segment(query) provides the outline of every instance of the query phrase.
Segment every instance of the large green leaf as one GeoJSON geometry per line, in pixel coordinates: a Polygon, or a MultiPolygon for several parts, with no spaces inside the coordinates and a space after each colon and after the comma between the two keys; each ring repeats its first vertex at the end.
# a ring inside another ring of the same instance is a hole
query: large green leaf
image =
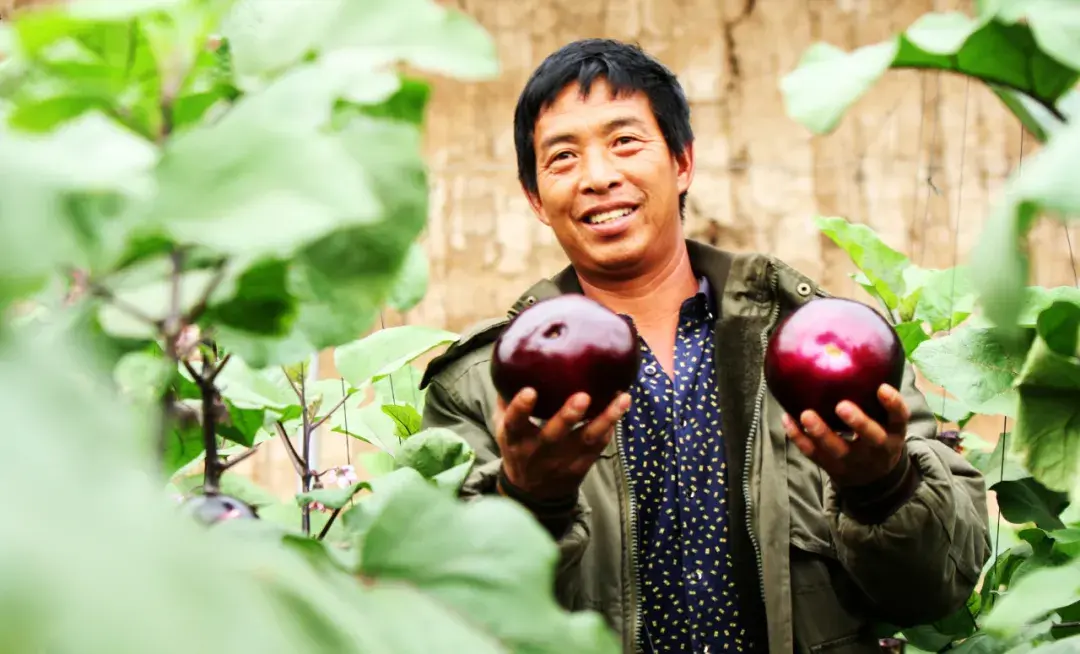
{"type": "Polygon", "coordinates": [[[358,503],[350,512],[369,513],[366,519],[347,523],[364,528],[356,533],[361,576],[381,582],[406,583],[459,610],[467,620],[494,635],[508,651],[560,654],[567,652],[585,653],[618,651],[613,635],[595,613],[565,614],[550,596],[558,550],[534,518],[516,503],[496,497],[466,504],[438,490],[413,469],[405,468],[374,481],[375,495],[358,503]],[[388,494],[377,504],[367,504],[382,491],[388,494]],[[379,482],[393,485],[393,492],[384,491],[379,482]]]}
{"type": "Polygon", "coordinates": [[[1026,625],[1056,609],[1073,603],[1080,594],[1080,566],[1075,562],[1067,566],[1035,570],[1019,579],[1012,584],[1007,594],[998,599],[989,615],[984,618],[982,628],[992,635],[1009,636],[1017,633],[1026,625]]]}
{"type": "Polygon", "coordinates": [[[1072,0],[1024,0],[1022,1],[1001,2],[994,13],[998,20],[1012,24],[1023,22],[1030,28],[1035,42],[1041,50],[1060,62],[1080,71],[1080,7],[1072,0]]]}
{"type": "Polygon", "coordinates": [[[905,284],[904,272],[911,262],[906,256],[885,244],[871,228],[865,225],[851,223],[840,217],[817,217],[815,222],[819,229],[845,251],[859,270],[868,278],[877,294],[890,310],[896,309],[904,295],[905,284]]]}
{"type": "Polygon", "coordinates": [[[1023,246],[1026,236],[1042,213],[1066,218],[1080,216],[1080,188],[1072,171],[1080,168],[1080,121],[1074,121],[1063,129],[1039,152],[1025,161],[1023,167],[1012,176],[999,196],[972,255],[972,271],[980,303],[988,320],[1007,329],[1014,327],[1024,301],[1024,288],[1029,276],[1028,255],[1023,246]]]}
{"type": "Polygon", "coordinates": [[[407,466],[417,470],[425,477],[434,480],[440,485],[454,493],[458,491],[473,464],[475,453],[465,440],[450,430],[441,428],[421,430],[403,442],[396,455],[397,466],[407,466]]]}
{"type": "MultiPolygon", "coordinates": [[[[924,14],[902,34],[881,43],[865,46],[848,53],[825,43],[816,43],[804,54],[797,67],[782,79],[781,84],[786,110],[791,117],[815,133],[824,134],[835,129],[844,113],[890,68],[914,68],[952,71],[977,78],[989,84],[1002,86],[1023,92],[1046,106],[1051,106],[1076,83],[1079,73],[1036,47],[1046,40],[1047,25],[1055,20],[1045,13],[1036,36],[1028,25],[1005,23],[987,15],[974,19],[957,12],[924,14]]],[[[1074,16],[1080,9],[1072,2],[1072,7],[1063,7],[1057,19],[1074,16]]],[[[1055,51],[1071,53],[1075,47],[1065,45],[1055,51]]],[[[1054,31],[1051,41],[1058,43],[1059,33],[1054,31]]]]}
{"type": "Polygon", "coordinates": [[[940,386],[960,400],[971,410],[978,413],[1016,416],[1017,395],[1013,385],[1024,363],[1024,350],[999,338],[994,331],[963,325],[945,336],[925,341],[918,346],[911,357],[913,362],[930,382],[940,386]]]}
{"type": "Polygon", "coordinates": [[[1022,479],[998,482],[989,488],[995,495],[997,504],[1003,517],[1010,522],[1018,524],[1033,522],[1040,528],[1045,530],[1062,529],[1066,527],[1059,516],[1069,502],[1068,494],[1051,491],[1030,476],[1022,479]]]}
{"type": "Polygon", "coordinates": [[[124,196],[143,196],[153,189],[152,171],[158,155],[151,143],[126,130],[99,112],[89,112],[47,134],[33,135],[0,127],[0,288],[0,298],[7,292],[26,292],[40,287],[50,271],[62,264],[72,264],[81,260],[84,242],[80,225],[69,201],[70,194],[80,192],[101,195],[114,193],[124,196]],[[96,153],[96,157],[86,157],[87,151],[96,153]]]}
{"type": "Polygon", "coordinates": [[[239,353],[253,368],[290,362],[305,354],[351,341],[371,328],[379,311],[393,289],[414,242],[426,223],[428,194],[418,127],[403,122],[356,115],[341,132],[339,138],[351,157],[365,170],[381,208],[380,219],[363,225],[353,224],[327,234],[295,253],[289,273],[289,290],[298,300],[297,311],[289,332],[283,336],[265,336],[226,327],[221,330],[219,338],[224,345],[239,353]]]}
{"type": "Polygon", "coordinates": [[[1067,492],[1073,489],[1080,469],[1080,351],[1076,348],[1080,335],[1080,305],[1060,300],[1040,313],[1036,339],[1016,380],[1019,397],[1019,407],[1014,428],[1014,448],[1023,453],[1025,466],[1035,478],[1052,490],[1067,492]]]}
{"type": "Polygon", "coordinates": [[[339,373],[354,387],[361,387],[395,371],[432,349],[453,342],[459,335],[445,330],[418,325],[406,325],[382,329],[356,341],[339,346],[335,351],[335,366],[339,373]]]}
{"type": "Polygon", "coordinates": [[[471,18],[459,11],[424,0],[334,0],[313,4],[294,0],[241,0],[230,15],[225,32],[235,47],[237,71],[249,88],[314,52],[325,56],[340,52],[371,58],[381,64],[403,60],[421,69],[468,79],[487,79],[499,72],[493,39],[471,18]]]}

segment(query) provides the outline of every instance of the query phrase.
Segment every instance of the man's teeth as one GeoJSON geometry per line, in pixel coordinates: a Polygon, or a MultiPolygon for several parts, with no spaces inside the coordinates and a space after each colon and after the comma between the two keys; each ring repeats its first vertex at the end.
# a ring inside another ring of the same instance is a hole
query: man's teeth
{"type": "Polygon", "coordinates": [[[633,212],[633,208],[624,208],[593,215],[589,217],[587,221],[591,224],[601,224],[628,215],[633,212]]]}

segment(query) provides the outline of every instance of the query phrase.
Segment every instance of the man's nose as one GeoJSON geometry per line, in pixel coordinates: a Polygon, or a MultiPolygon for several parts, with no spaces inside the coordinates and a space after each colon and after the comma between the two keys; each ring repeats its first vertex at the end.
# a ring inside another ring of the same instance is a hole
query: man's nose
{"type": "Polygon", "coordinates": [[[581,185],[583,192],[604,193],[618,187],[622,180],[622,175],[612,159],[611,154],[605,150],[598,152],[589,152],[584,159],[584,172],[581,185]]]}

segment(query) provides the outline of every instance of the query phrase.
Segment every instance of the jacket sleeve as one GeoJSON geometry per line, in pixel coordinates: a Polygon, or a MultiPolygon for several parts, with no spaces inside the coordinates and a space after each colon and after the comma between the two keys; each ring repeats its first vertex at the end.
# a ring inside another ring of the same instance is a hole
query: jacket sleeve
{"type": "Polygon", "coordinates": [[[511,498],[526,508],[550,534],[558,546],[559,556],[556,572],[556,596],[566,609],[574,609],[574,599],[578,594],[578,582],[581,558],[589,541],[589,509],[580,490],[575,501],[545,504],[533,500],[511,486],[502,476],[502,462],[495,439],[488,426],[487,416],[482,415],[479,406],[470,406],[455,389],[436,376],[431,382],[427,391],[422,419],[422,428],[443,427],[453,431],[466,440],[475,452],[474,464],[459,493],[460,497],[467,501],[491,495],[500,495],[511,498]]]}
{"type": "Polygon", "coordinates": [[[839,491],[827,481],[824,495],[834,542],[842,563],[874,604],[880,618],[901,627],[923,624],[942,619],[962,607],[974,589],[991,550],[988,525],[985,482],[981,474],[964,457],[935,438],[937,423],[925,398],[915,386],[913,369],[908,365],[901,391],[911,411],[905,457],[892,475],[872,485],[839,491]]]}

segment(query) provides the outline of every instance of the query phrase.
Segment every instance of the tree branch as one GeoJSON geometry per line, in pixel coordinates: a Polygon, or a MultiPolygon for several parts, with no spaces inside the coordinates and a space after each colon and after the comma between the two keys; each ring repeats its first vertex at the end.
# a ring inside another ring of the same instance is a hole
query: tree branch
{"type": "Polygon", "coordinates": [[[258,452],[258,444],[252,448],[241,454],[226,461],[221,464],[221,471],[223,472],[248,459],[258,452]]]}
{"type": "Polygon", "coordinates": [[[350,396],[346,395],[320,419],[311,426],[311,431],[314,432],[319,428],[339,409],[343,406],[350,396]]]}
{"type": "Polygon", "coordinates": [[[297,474],[302,477],[307,467],[304,461],[296,450],[289,437],[281,421],[276,421],[275,426],[279,435],[284,442],[291,461],[297,474]]]}
{"type": "Polygon", "coordinates": [[[338,516],[342,510],[341,508],[336,508],[333,512],[325,525],[318,535],[316,539],[322,541],[328,533],[335,521],[338,516]]]}
{"type": "Polygon", "coordinates": [[[281,366],[281,369],[286,379],[293,390],[298,400],[300,400],[302,410],[307,408],[303,406],[303,397],[304,395],[301,389],[297,384],[290,376],[286,366],[281,366]]]}
{"type": "Polygon", "coordinates": [[[137,307],[119,299],[111,290],[93,281],[88,281],[87,286],[89,291],[94,295],[104,300],[130,316],[160,331],[163,326],[163,321],[151,317],[147,314],[137,307]]]}

